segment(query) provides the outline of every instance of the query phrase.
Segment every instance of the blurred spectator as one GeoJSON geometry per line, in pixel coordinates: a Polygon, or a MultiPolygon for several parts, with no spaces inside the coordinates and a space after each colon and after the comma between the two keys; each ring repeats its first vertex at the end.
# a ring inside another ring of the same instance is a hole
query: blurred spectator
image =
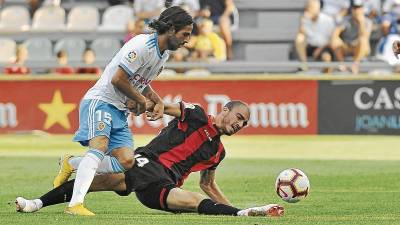
{"type": "Polygon", "coordinates": [[[220,30],[222,37],[226,43],[226,47],[227,51],[226,50],[227,59],[229,60],[233,58],[232,41],[231,27],[232,21],[232,14],[235,8],[233,0],[199,0],[201,10],[199,15],[203,17],[209,17],[214,23],[219,25],[220,30]]]}
{"type": "Polygon", "coordinates": [[[186,10],[192,17],[194,17],[198,16],[200,9],[199,0],[171,0],[173,1],[166,1],[166,6],[166,7],[175,6],[179,6],[186,10]],[[167,2],[170,2],[169,6],[168,4],[167,2]]]}
{"type": "Polygon", "coordinates": [[[93,65],[96,59],[95,54],[93,50],[89,48],[87,48],[84,53],[83,56],[83,60],[85,64],[85,67],[79,68],[76,69],[76,73],[81,74],[92,74],[99,75],[101,74],[101,70],[100,68],[93,65]]]}
{"type": "Polygon", "coordinates": [[[222,61],[226,60],[226,49],[224,41],[213,31],[213,22],[208,19],[204,19],[198,22],[199,35],[196,37],[194,37],[194,51],[192,55],[194,59],[197,59],[203,61],[208,61],[209,59],[213,59],[218,61],[222,61]]]}
{"type": "Polygon", "coordinates": [[[4,73],[7,74],[17,74],[21,75],[24,74],[28,74],[32,71],[27,67],[26,68],[25,63],[27,59],[28,55],[28,51],[26,47],[22,45],[19,45],[16,50],[16,58],[15,62],[11,65],[4,68],[4,73]]]}
{"type": "Polygon", "coordinates": [[[363,5],[364,9],[364,13],[366,16],[367,17],[371,19],[371,20],[375,20],[376,18],[381,16],[381,0],[364,0],[364,4],[363,5]]]}
{"type": "MultiPolygon", "coordinates": [[[[175,51],[170,52],[172,53],[170,59],[171,62],[182,62],[187,61],[190,54],[188,49],[184,47],[182,47],[178,49],[175,51]]],[[[182,67],[178,68],[174,68],[174,71],[177,73],[183,73],[187,70],[186,69],[185,67],[182,67]]],[[[164,72],[165,68],[163,71],[164,72]]]]}
{"type": "Polygon", "coordinates": [[[44,1],[43,5],[48,6],[60,6],[61,4],[61,0],[44,0],[44,1]]]}
{"type": "MultiPolygon", "coordinates": [[[[335,26],[335,22],[333,18],[320,11],[321,7],[319,0],[308,0],[304,13],[301,19],[301,22],[299,32],[296,37],[295,44],[297,53],[302,64],[301,69],[304,71],[308,70],[307,61],[307,57],[311,57],[315,60],[323,60],[324,62],[328,62],[332,61],[333,55],[333,51],[331,48],[330,43],[335,26]]],[[[331,72],[332,68],[326,68],[324,72],[331,72]]]]}
{"type": "Polygon", "coordinates": [[[27,0],[29,13],[30,13],[30,14],[32,18],[34,14],[37,9],[40,8],[44,0],[27,0]]]}
{"type": "Polygon", "coordinates": [[[157,18],[160,14],[164,6],[164,1],[162,0],[135,0],[134,2],[134,6],[135,16],[136,18],[144,20],[146,24],[151,20],[157,18]]]}
{"type": "Polygon", "coordinates": [[[69,67],[68,60],[68,55],[66,51],[64,50],[62,50],[57,53],[57,57],[58,67],[54,69],[54,73],[61,74],[72,74],[74,73],[74,69],[70,66],[69,67]]]}
{"type": "Polygon", "coordinates": [[[382,36],[381,21],[382,19],[381,0],[364,0],[364,12],[365,16],[371,20],[372,24],[370,40],[370,42],[374,47],[376,43],[382,36]]]}
{"type": "Polygon", "coordinates": [[[347,15],[350,5],[350,0],[321,0],[322,6],[322,12],[328,15],[333,17],[336,21],[340,21],[345,15],[347,15]]]}
{"type": "Polygon", "coordinates": [[[131,38],[135,37],[136,35],[144,33],[144,31],[145,25],[144,20],[138,19],[136,20],[132,20],[128,21],[127,26],[127,32],[124,38],[124,43],[128,42],[131,38]]]}
{"type": "Polygon", "coordinates": [[[400,19],[400,0],[385,0],[385,1],[382,8],[383,14],[384,14],[382,20],[382,27],[384,35],[393,34],[398,33],[397,26],[398,23],[400,19]]]}
{"type": "Polygon", "coordinates": [[[133,4],[134,0],[127,0],[129,1],[125,0],[108,0],[109,5],[111,6],[125,4],[125,2],[127,2],[131,5],[133,4]]]}
{"type": "MultiPolygon", "coordinates": [[[[359,71],[359,64],[362,59],[370,53],[369,39],[371,28],[371,21],[367,18],[365,18],[362,2],[362,0],[353,0],[351,7],[351,14],[345,17],[341,23],[337,26],[333,34],[332,41],[332,46],[335,50],[336,56],[339,61],[343,62],[346,55],[353,55],[353,64],[351,70],[356,75],[359,71]]],[[[346,65],[342,64],[339,69],[342,71],[347,71],[346,65]]]]}

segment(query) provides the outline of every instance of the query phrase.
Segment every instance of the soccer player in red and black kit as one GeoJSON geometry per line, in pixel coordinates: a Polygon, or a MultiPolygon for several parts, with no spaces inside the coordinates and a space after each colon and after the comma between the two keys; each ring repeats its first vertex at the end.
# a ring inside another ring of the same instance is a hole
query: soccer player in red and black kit
{"type": "MultiPolygon", "coordinates": [[[[135,150],[136,163],[132,168],[124,173],[114,174],[104,174],[96,176],[90,188],[90,192],[103,191],[114,191],[120,195],[125,196],[134,192],[141,203],[149,208],[173,212],[196,212],[200,214],[215,215],[256,216],[282,216],[284,212],[283,206],[272,204],[244,209],[234,208],[215,182],[215,170],[225,155],[225,149],[220,139],[221,135],[232,135],[245,127],[250,116],[248,105],[240,101],[230,101],[224,106],[222,111],[215,117],[207,115],[202,107],[182,102],[174,104],[165,104],[164,113],[175,117],[150,143],[135,150]],[[191,192],[180,188],[187,176],[192,172],[201,171],[200,187],[209,196],[207,197],[199,193],[191,192]]],[[[38,199],[28,200],[18,196],[16,200],[17,212],[34,212],[44,207],[69,201],[72,194],[74,180],[70,180],[59,187],[55,188],[38,199]]],[[[149,101],[146,106],[150,117],[153,106],[149,101]]]]}

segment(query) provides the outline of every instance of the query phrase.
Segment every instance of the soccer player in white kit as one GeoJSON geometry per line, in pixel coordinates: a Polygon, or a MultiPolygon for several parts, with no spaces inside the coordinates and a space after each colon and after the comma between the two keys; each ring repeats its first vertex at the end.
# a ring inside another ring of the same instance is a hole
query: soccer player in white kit
{"type": "Polygon", "coordinates": [[[193,27],[193,19],[188,13],[179,7],[174,6],[164,10],[158,18],[148,25],[157,32],[150,34],[142,34],[133,38],[123,46],[106,67],[99,80],[84,96],[80,104],[79,121],[79,128],[75,134],[74,140],[89,148],[84,157],[77,157],[67,156],[62,159],[60,171],[54,181],[54,187],[59,186],[68,180],[74,170],[76,170],[76,178],[72,198],[65,212],[69,214],[90,216],[94,214],[83,206],[84,198],[93,180],[95,173],[120,173],[129,169],[134,165],[134,161],[132,133],[128,127],[127,120],[128,110],[138,115],[142,114],[146,108],[146,99],[153,101],[155,106],[151,119],[156,120],[162,117],[164,110],[164,105],[161,98],[150,86],[150,82],[158,76],[169,56],[169,51],[177,49],[189,41],[193,27]]]}

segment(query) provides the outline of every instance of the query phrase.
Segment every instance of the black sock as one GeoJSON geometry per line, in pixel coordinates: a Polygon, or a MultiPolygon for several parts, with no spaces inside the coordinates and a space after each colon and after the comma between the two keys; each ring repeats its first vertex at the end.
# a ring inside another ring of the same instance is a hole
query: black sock
{"type": "Polygon", "coordinates": [[[69,202],[72,196],[74,183],[75,180],[73,179],[52,190],[40,197],[40,199],[42,202],[44,207],[48,206],[62,203],[67,202],[69,202]]]}
{"type": "Polygon", "coordinates": [[[210,199],[203,199],[205,200],[201,201],[198,207],[198,212],[199,214],[214,215],[230,215],[237,216],[237,212],[241,211],[240,210],[240,209],[230,206],[223,204],[216,203],[210,199]]]}

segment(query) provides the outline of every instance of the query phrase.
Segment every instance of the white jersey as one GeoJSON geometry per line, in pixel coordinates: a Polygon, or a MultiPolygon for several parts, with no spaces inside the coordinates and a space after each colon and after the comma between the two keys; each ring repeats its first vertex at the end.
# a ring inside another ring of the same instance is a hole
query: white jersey
{"type": "Polygon", "coordinates": [[[141,93],[148,84],[160,74],[166,61],[169,57],[169,51],[167,50],[161,55],[158,44],[157,32],[152,34],[143,34],[136,36],[126,43],[112,59],[110,63],[106,67],[100,78],[92,88],[88,90],[83,99],[99,99],[113,105],[119,109],[124,111],[127,97],[116,88],[111,82],[112,78],[119,67],[125,71],[128,74],[131,85],[141,93]]]}

